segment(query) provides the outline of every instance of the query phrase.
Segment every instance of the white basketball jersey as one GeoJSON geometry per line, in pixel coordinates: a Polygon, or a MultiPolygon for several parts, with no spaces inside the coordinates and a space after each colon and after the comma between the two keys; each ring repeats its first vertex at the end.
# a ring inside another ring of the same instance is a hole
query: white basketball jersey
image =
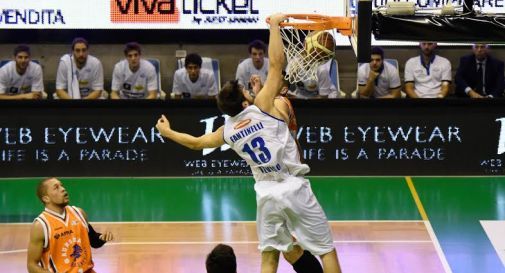
{"type": "MultiPolygon", "coordinates": [[[[81,68],[74,69],[73,67],[68,67],[64,62],[60,61],[58,68],[56,80],[56,89],[62,89],[68,91],[69,87],[68,70],[72,69],[71,73],[76,75],[80,92],[81,98],[88,96],[91,92],[104,89],[104,82],[103,67],[101,61],[97,58],[91,55],[88,55],[85,65],[81,68]]],[[[72,55],[72,62],[74,62],[73,66],[75,67],[75,61],[72,55]]]]}
{"type": "Polygon", "coordinates": [[[155,68],[148,60],[140,59],[140,66],[138,70],[134,72],[131,71],[127,60],[123,60],[117,63],[114,68],[111,89],[115,91],[119,91],[119,95],[121,99],[143,99],[147,97],[150,91],[158,90],[157,76],[155,68]]]}
{"type": "Polygon", "coordinates": [[[226,120],[224,127],[224,139],[238,155],[244,159],[250,166],[254,177],[256,181],[282,181],[288,177],[306,175],[310,170],[309,166],[300,162],[300,156],[295,142],[286,123],[261,111],[257,106],[253,105],[245,109],[237,115],[226,120]]]}
{"type": "Polygon", "coordinates": [[[176,95],[181,95],[185,98],[189,98],[197,96],[215,96],[218,94],[218,90],[216,82],[212,71],[202,68],[200,69],[200,73],[198,78],[196,82],[192,82],[185,68],[177,69],[174,74],[173,83],[173,93],[176,95]]]}
{"type": "Polygon", "coordinates": [[[32,61],[29,64],[24,74],[23,75],[19,75],[16,69],[16,65],[15,61],[11,61],[6,64],[0,69],[0,94],[16,95],[21,94],[29,93],[33,91],[39,92],[44,91],[43,81],[42,76],[42,70],[40,65],[32,61]]]}

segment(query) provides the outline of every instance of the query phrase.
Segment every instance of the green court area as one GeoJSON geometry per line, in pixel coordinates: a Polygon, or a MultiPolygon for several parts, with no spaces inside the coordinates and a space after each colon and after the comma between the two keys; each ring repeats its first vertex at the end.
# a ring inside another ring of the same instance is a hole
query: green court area
{"type": "MultiPolygon", "coordinates": [[[[413,187],[409,187],[406,177],[310,177],[313,190],[331,221],[412,221],[429,220],[438,241],[453,273],[477,272],[488,273],[500,273],[505,271],[502,261],[482,226],[480,221],[505,221],[505,177],[412,177],[413,187]],[[423,219],[423,208],[428,219],[423,219]],[[418,203],[413,196],[419,196],[418,203]]],[[[210,178],[61,178],[70,195],[71,203],[84,209],[92,222],[207,221],[251,221],[255,219],[256,210],[255,205],[254,182],[252,178],[236,177],[214,177],[210,178]]],[[[0,223],[31,222],[43,208],[35,195],[35,187],[39,179],[29,178],[25,179],[0,179],[0,223]]]]}

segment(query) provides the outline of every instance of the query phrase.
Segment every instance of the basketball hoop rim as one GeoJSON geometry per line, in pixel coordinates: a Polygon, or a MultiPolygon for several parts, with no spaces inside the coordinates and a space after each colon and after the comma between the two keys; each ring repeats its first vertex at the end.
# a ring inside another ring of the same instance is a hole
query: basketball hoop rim
{"type": "MultiPolygon", "coordinates": [[[[286,21],[279,24],[281,28],[291,27],[296,29],[305,30],[328,30],[336,28],[339,29],[350,29],[352,22],[350,17],[329,16],[316,14],[284,14],[288,19],[292,18],[293,19],[304,20],[307,22],[292,22],[286,21]]],[[[270,17],[267,17],[266,22],[270,25],[270,17]]]]}

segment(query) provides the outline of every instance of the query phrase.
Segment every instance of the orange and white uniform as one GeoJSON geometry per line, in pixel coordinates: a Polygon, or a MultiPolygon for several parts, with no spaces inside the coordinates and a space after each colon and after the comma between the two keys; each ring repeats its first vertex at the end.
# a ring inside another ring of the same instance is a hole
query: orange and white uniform
{"type": "Polygon", "coordinates": [[[66,206],[63,213],[59,214],[46,208],[35,220],[42,224],[44,235],[44,246],[40,263],[43,268],[52,272],[79,273],[83,273],[93,268],[94,265],[92,260],[91,249],[88,233],[88,225],[80,210],[73,206],[66,206]]]}
{"type": "Polygon", "coordinates": [[[298,128],[297,127],[297,122],[293,107],[289,99],[284,96],[279,96],[275,98],[278,98],[282,100],[282,101],[286,103],[289,109],[288,116],[288,127],[291,133],[295,140],[298,138],[296,137],[298,128]]]}

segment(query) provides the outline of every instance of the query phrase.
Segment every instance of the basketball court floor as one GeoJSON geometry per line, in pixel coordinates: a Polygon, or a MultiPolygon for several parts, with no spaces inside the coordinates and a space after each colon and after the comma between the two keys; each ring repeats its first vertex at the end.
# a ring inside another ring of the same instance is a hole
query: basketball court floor
{"type": "MultiPolygon", "coordinates": [[[[505,177],[310,177],[313,189],[329,219],[343,272],[405,273],[428,272],[434,273],[453,272],[505,273],[505,177]]],[[[184,273],[205,272],[205,256],[218,243],[227,243],[234,247],[238,260],[238,272],[259,272],[260,264],[255,227],[255,197],[252,177],[213,177],[209,178],[62,178],[73,205],[83,208],[98,231],[111,230],[117,239],[93,252],[97,273],[130,272],[165,272],[184,273]]],[[[26,250],[31,222],[43,208],[35,195],[35,186],[40,179],[0,179],[0,271],[7,273],[26,272],[26,250]]],[[[278,272],[294,272],[290,265],[282,259],[278,272]]]]}

